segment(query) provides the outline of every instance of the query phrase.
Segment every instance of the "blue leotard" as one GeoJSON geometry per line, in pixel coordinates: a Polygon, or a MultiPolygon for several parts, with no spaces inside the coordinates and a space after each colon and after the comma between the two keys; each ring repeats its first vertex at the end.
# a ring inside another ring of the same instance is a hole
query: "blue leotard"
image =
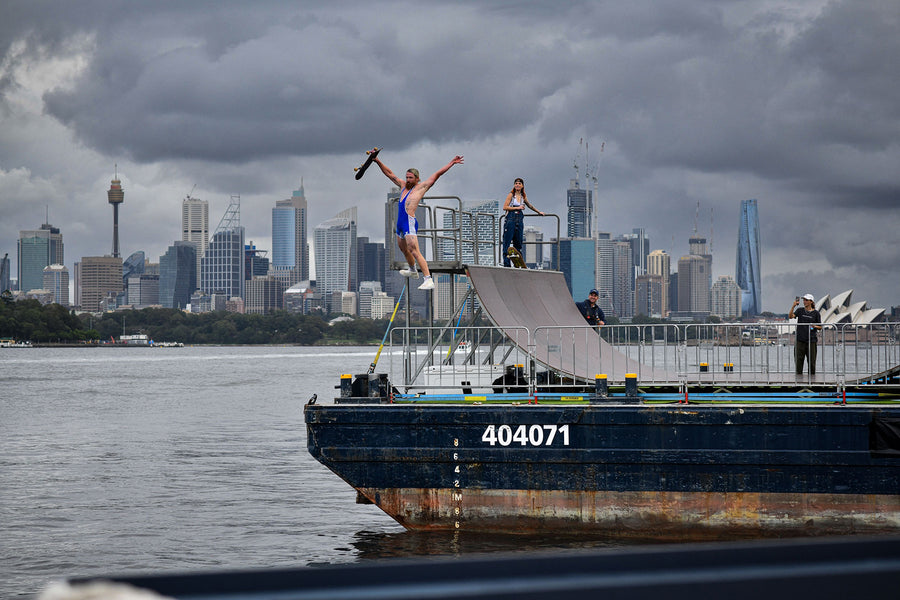
{"type": "Polygon", "coordinates": [[[410,188],[402,198],[399,204],[396,232],[399,237],[404,237],[407,235],[416,235],[418,228],[417,220],[413,217],[409,216],[406,210],[406,200],[409,194],[412,190],[410,188]]]}

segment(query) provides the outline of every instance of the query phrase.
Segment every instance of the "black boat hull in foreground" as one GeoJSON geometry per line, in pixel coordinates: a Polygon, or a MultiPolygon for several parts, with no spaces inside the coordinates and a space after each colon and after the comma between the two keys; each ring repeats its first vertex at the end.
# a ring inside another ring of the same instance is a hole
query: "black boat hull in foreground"
{"type": "Polygon", "coordinates": [[[310,454],[402,525],[412,530],[466,530],[520,532],[563,530],[641,539],[702,539],[900,532],[900,452],[896,439],[900,405],[808,405],[783,403],[754,405],[538,404],[459,404],[361,404],[309,405],[305,410],[310,454]]]}

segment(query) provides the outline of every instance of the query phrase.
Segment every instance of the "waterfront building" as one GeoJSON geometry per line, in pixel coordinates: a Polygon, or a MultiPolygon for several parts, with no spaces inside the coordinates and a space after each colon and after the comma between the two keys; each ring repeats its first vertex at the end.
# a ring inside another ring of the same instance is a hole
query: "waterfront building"
{"type": "MultiPolygon", "coordinates": [[[[317,288],[328,303],[334,300],[333,292],[356,290],[357,272],[357,208],[353,207],[340,213],[334,217],[316,226],[314,232],[315,258],[316,262],[317,288]]],[[[333,306],[329,303],[327,308],[328,312],[342,312],[342,305],[333,306]]]]}
{"type": "Polygon", "coordinates": [[[242,308],[246,314],[268,314],[283,307],[283,290],[281,282],[275,276],[271,275],[255,276],[246,283],[246,297],[242,308]]]}
{"type": "Polygon", "coordinates": [[[96,312],[106,309],[115,308],[117,295],[122,293],[124,288],[122,276],[123,268],[122,257],[102,256],[82,257],[80,264],[80,287],[81,297],[76,300],[83,311],[96,312]]]}
{"type": "Polygon", "coordinates": [[[592,209],[592,194],[590,190],[581,188],[578,179],[571,179],[569,187],[567,191],[567,238],[588,238],[592,237],[591,225],[592,209]]]}
{"type": "Polygon", "coordinates": [[[586,238],[573,239],[563,238],[553,245],[553,264],[559,264],[559,269],[563,274],[573,298],[577,301],[587,298],[590,290],[595,287],[595,276],[596,244],[594,239],[586,238]]]}
{"type": "Polygon", "coordinates": [[[193,243],[195,248],[196,266],[195,270],[199,281],[201,269],[201,260],[208,247],[209,239],[209,206],[207,201],[187,196],[182,202],[182,241],[193,243]]]}
{"type": "Polygon", "coordinates": [[[311,310],[312,301],[315,296],[315,290],[308,279],[294,285],[283,292],[283,305],[285,310],[293,313],[308,314],[311,310]]]}
{"type": "Polygon", "coordinates": [[[735,281],[742,290],[742,314],[749,316],[754,316],[762,313],[761,296],[761,278],[760,237],[757,199],[749,199],[741,202],[741,213],[738,237],[735,281]]]}
{"type": "Polygon", "coordinates": [[[64,264],[64,250],[63,237],[59,229],[48,223],[43,223],[38,230],[23,230],[19,232],[18,246],[17,277],[18,290],[25,292],[34,289],[41,289],[43,285],[43,269],[52,264],[64,264]]]}
{"type": "Polygon", "coordinates": [[[232,195],[230,204],[211,239],[204,255],[201,260],[200,279],[200,290],[209,294],[220,294],[227,298],[234,297],[244,298],[245,272],[244,247],[245,248],[244,227],[240,225],[240,196],[232,195]]]}
{"type": "Polygon", "coordinates": [[[644,315],[650,317],[663,317],[663,294],[665,286],[660,275],[650,274],[644,274],[636,276],[635,289],[635,315],[644,315]]]}
{"type": "Polygon", "coordinates": [[[647,273],[650,275],[660,276],[661,282],[660,315],[666,317],[670,311],[669,296],[671,261],[670,256],[663,250],[658,249],[649,253],[647,260],[647,273]]]}
{"type": "Polygon", "coordinates": [[[121,181],[118,179],[117,175],[112,179],[110,188],[107,193],[108,197],[108,202],[113,208],[113,234],[112,257],[119,257],[119,235],[118,214],[119,206],[124,202],[124,190],[121,185],[121,181]]]}
{"type": "Polygon", "coordinates": [[[185,309],[191,302],[191,294],[197,289],[196,254],[196,243],[189,241],[175,241],[160,258],[159,267],[160,274],[159,285],[160,304],[165,308],[172,308],[185,309]]]}
{"type": "Polygon", "coordinates": [[[335,290],[330,295],[330,312],[335,313],[340,313],[353,316],[358,314],[357,293],[343,290],[335,290]]]}
{"type": "Polygon", "coordinates": [[[711,288],[710,295],[710,314],[726,320],[738,319],[741,315],[741,300],[742,294],[741,289],[733,278],[729,276],[720,276],[711,288]]]}
{"type": "Polygon", "coordinates": [[[64,265],[58,264],[53,264],[44,268],[43,273],[43,289],[51,293],[51,301],[66,307],[69,307],[69,274],[68,270],[64,265]]]}
{"type": "Polygon", "coordinates": [[[301,281],[309,280],[309,251],[307,239],[307,223],[308,205],[305,195],[302,178],[300,189],[293,191],[291,198],[277,201],[272,211],[272,266],[275,276],[282,284],[285,289],[301,281]]]}
{"type": "Polygon", "coordinates": [[[598,304],[605,314],[611,315],[615,314],[613,307],[614,269],[614,243],[609,232],[598,232],[596,238],[596,248],[595,287],[599,292],[598,304]]]}

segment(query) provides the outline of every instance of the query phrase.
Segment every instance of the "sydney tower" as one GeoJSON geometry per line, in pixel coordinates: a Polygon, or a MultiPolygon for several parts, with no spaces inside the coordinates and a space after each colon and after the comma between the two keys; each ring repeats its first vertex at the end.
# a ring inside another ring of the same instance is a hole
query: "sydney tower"
{"type": "Polygon", "coordinates": [[[108,192],[108,201],[113,207],[113,257],[119,257],[118,222],[118,207],[124,200],[124,190],[122,189],[121,182],[118,178],[116,172],[116,177],[111,182],[111,186],[108,192]]]}

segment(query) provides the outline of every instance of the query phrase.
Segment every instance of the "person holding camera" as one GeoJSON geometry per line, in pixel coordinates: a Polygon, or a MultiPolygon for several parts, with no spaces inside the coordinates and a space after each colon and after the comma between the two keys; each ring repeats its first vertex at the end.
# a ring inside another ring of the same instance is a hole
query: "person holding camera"
{"type": "Polygon", "coordinates": [[[815,375],[817,350],[817,335],[816,330],[821,330],[821,315],[814,307],[814,296],[808,293],[802,296],[803,308],[797,308],[802,298],[796,296],[787,318],[797,318],[797,327],[795,347],[795,355],[796,375],[802,375],[804,359],[808,361],[810,375],[815,375]]]}

